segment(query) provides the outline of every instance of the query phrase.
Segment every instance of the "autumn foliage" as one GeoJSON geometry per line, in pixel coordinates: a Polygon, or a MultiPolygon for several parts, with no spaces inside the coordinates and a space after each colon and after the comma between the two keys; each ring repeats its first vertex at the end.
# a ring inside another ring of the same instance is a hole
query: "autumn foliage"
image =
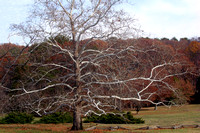
{"type": "MultiPolygon", "coordinates": [[[[119,79],[122,78],[127,79],[133,75],[136,77],[145,76],[149,76],[151,69],[151,67],[157,65],[163,61],[182,61],[184,60],[187,65],[177,67],[168,71],[169,68],[165,67],[162,71],[162,75],[172,73],[182,69],[183,71],[187,69],[192,71],[191,68],[198,67],[200,54],[200,43],[195,41],[188,43],[190,42],[184,40],[180,41],[161,40],[144,38],[123,40],[121,39],[112,38],[105,41],[101,40],[94,40],[88,44],[88,48],[95,50],[110,48],[113,49],[129,45],[133,45],[138,52],[132,54],[128,52],[123,53],[127,60],[132,63],[119,62],[114,58],[105,60],[107,63],[106,70],[121,76],[119,79]],[[137,57],[138,62],[131,62],[132,57],[137,57]],[[145,54],[140,52],[140,50],[146,51],[145,54]],[[129,68],[128,71],[124,68],[129,68]],[[154,52],[156,49],[157,53],[154,52]]],[[[61,52],[57,52],[60,50],[47,45],[48,41],[41,44],[34,44],[31,46],[26,48],[22,46],[11,44],[6,44],[0,45],[0,76],[1,84],[9,88],[16,88],[24,86],[34,90],[49,84],[48,79],[55,83],[59,83],[58,78],[70,72],[70,70],[64,70],[60,68],[54,68],[50,65],[45,67],[41,65],[39,68],[37,63],[44,63],[71,64],[72,60],[67,56],[61,52]],[[28,84],[30,79],[27,79],[26,76],[31,77],[31,80],[37,81],[34,85],[28,84]],[[42,77],[46,79],[39,81],[42,77]],[[45,75],[48,69],[49,73],[45,75]]],[[[194,78],[189,74],[182,76],[177,76],[167,79],[176,89],[176,97],[173,92],[173,91],[162,89],[164,85],[161,83],[151,85],[148,90],[150,93],[155,92],[157,94],[151,97],[151,101],[164,101],[171,100],[176,101],[177,96],[182,99],[176,103],[185,103],[191,101],[191,97],[195,92],[195,83],[194,78]]],[[[67,87],[57,87],[58,89],[53,88],[33,96],[36,98],[39,96],[45,96],[50,97],[55,94],[59,94],[69,90],[67,87]]],[[[51,40],[59,44],[61,48],[73,49],[73,42],[62,36],[56,36],[58,37],[51,40]]],[[[28,96],[23,98],[15,99],[8,109],[11,107],[22,108],[22,105],[17,103],[21,103],[29,101],[34,101],[34,99],[29,99],[28,96]],[[13,104],[17,105],[19,106],[13,106],[13,104]]],[[[138,88],[137,91],[141,91],[140,87],[150,83],[147,81],[138,80],[128,83],[133,88],[138,88]]],[[[113,88],[119,88],[119,92],[113,91],[108,92],[114,94],[117,93],[121,93],[124,97],[130,95],[126,93],[128,88],[118,85],[114,85],[113,88]]],[[[102,89],[99,85],[93,85],[94,89],[96,88],[100,94],[106,94],[108,89],[105,85],[102,89]]],[[[135,104],[131,101],[122,102],[124,107],[128,104],[135,104]]],[[[1,91],[3,97],[11,95],[5,91],[1,91]]],[[[87,69],[91,69],[98,71],[95,67],[87,67],[87,69]]],[[[89,40],[84,40],[80,43],[85,44],[89,40]]],[[[69,84],[73,85],[75,83],[69,80],[69,84]]],[[[44,101],[44,105],[48,103],[48,101],[44,101]]],[[[68,68],[72,68],[75,66],[68,66],[68,68]]],[[[151,73],[154,76],[158,73],[151,73]]],[[[20,92],[11,92],[14,93],[21,93],[20,92]]],[[[151,104],[145,104],[149,106],[151,104]]],[[[101,80],[104,81],[103,77],[101,80]]]]}

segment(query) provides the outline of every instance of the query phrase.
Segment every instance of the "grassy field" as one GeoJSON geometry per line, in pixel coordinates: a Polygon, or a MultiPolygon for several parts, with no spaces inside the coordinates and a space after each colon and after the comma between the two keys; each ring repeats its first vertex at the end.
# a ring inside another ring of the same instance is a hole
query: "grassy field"
{"type": "Polygon", "coordinates": [[[159,107],[158,110],[154,111],[153,108],[147,108],[140,112],[138,113],[140,114],[135,116],[137,117],[142,117],[145,121],[146,119],[146,125],[158,125],[163,126],[180,124],[184,125],[199,124],[200,124],[200,105],[184,105],[182,106],[178,106],[169,108],[163,107],[159,107]]]}
{"type": "MultiPolygon", "coordinates": [[[[188,128],[172,130],[167,129],[161,130],[135,130],[138,128],[148,126],[161,126],[182,125],[187,125],[200,124],[200,105],[186,105],[182,106],[178,106],[169,108],[163,107],[158,107],[158,110],[154,111],[154,108],[144,108],[140,111],[138,115],[137,116],[135,111],[132,111],[135,117],[141,117],[145,120],[145,124],[94,124],[96,123],[84,124],[84,128],[90,127],[95,125],[100,128],[105,127],[113,126],[118,126],[125,127],[130,129],[132,130],[122,131],[111,131],[109,132],[118,133],[122,133],[120,132],[129,133],[200,133],[200,128],[188,128]]],[[[16,124],[10,125],[6,124],[8,125],[0,125],[0,133],[66,133],[70,132],[70,127],[73,125],[69,124],[24,124],[18,125],[16,124]]],[[[101,133],[108,132],[110,131],[96,130],[95,131],[91,131],[89,132],[94,132],[101,133]]],[[[77,133],[88,133],[85,131],[80,131],[77,133]]]]}

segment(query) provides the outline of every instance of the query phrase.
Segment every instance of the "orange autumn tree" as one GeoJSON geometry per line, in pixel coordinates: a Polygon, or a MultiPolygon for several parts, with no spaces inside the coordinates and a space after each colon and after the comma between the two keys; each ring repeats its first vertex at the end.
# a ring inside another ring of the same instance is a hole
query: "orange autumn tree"
{"type": "MultiPolygon", "coordinates": [[[[188,56],[184,54],[183,49],[185,46],[186,45],[184,44],[180,44],[180,42],[175,42],[178,44],[166,44],[162,41],[155,39],[141,38],[136,41],[138,43],[137,46],[141,49],[149,49],[154,50],[159,49],[160,54],[155,55],[150,52],[149,53],[149,57],[153,63],[147,63],[150,64],[158,64],[164,60],[173,60],[177,62],[179,62],[183,61],[184,65],[175,69],[173,70],[174,72],[178,69],[179,69],[183,72],[187,70],[189,73],[181,76],[176,76],[169,78],[168,79],[168,83],[169,82],[175,87],[177,92],[176,96],[175,96],[173,91],[160,89],[158,88],[162,88],[163,84],[156,84],[155,86],[151,86],[149,90],[151,92],[155,92],[156,89],[157,93],[152,99],[154,101],[165,101],[172,100],[176,103],[178,103],[182,104],[187,103],[191,101],[191,96],[194,95],[195,89],[195,85],[192,77],[193,77],[190,73],[191,72],[195,71],[194,70],[195,66],[190,60],[188,56]],[[183,45],[184,45],[184,47],[182,48],[183,45]],[[178,98],[175,97],[179,96],[178,97],[178,98]]],[[[149,64],[149,68],[147,66],[146,70],[152,67],[149,64]]],[[[141,57],[144,59],[149,59],[146,57],[141,57]]]]}
{"type": "Polygon", "coordinates": [[[200,42],[194,41],[192,41],[186,49],[186,51],[189,55],[192,61],[194,61],[195,64],[198,64],[200,55],[200,42]]]}
{"type": "Polygon", "coordinates": [[[199,103],[199,93],[200,95],[199,91],[200,93],[199,88],[199,84],[198,80],[199,82],[200,64],[200,42],[196,41],[192,41],[188,46],[185,51],[185,52],[190,58],[190,59],[194,64],[196,69],[195,70],[193,73],[195,74],[195,76],[194,80],[196,81],[195,83],[196,87],[195,94],[193,97],[193,102],[195,103],[199,103]]]}

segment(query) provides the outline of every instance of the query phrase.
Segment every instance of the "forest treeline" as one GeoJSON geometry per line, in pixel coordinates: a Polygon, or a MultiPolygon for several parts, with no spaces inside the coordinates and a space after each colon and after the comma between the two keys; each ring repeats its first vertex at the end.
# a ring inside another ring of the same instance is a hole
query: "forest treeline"
{"type": "MultiPolygon", "coordinates": [[[[186,73],[182,75],[175,75],[167,79],[176,89],[176,93],[179,98],[171,91],[162,89],[162,84],[150,86],[149,92],[156,92],[157,94],[151,97],[151,101],[172,101],[177,104],[194,103],[200,103],[199,96],[200,98],[200,79],[199,75],[200,63],[200,43],[198,38],[189,39],[183,38],[178,41],[176,38],[169,39],[165,38],[161,39],[152,39],[148,38],[130,39],[123,40],[113,37],[106,40],[95,40],[88,44],[88,49],[99,50],[99,49],[112,48],[112,49],[119,48],[126,45],[126,46],[133,45],[135,49],[139,51],[141,49],[148,54],[143,55],[137,54],[133,57],[137,57],[140,62],[131,62],[131,57],[128,52],[125,56],[129,56],[130,63],[114,63],[110,60],[105,60],[112,65],[108,69],[113,73],[121,72],[121,76],[140,75],[144,72],[149,73],[149,68],[158,64],[163,60],[176,60],[177,62],[181,61],[185,63],[179,69],[186,73]],[[128,68],[129,72],[123,72],[124,67],[128,68]],[[159,51],[157,54],[153,53],[154,50],[159,51]]],[[[45,66],[37,67],[37,64],[64,64],[68,63],[67,68],[73,68],[71,61],[68,56],[58,52],[53,46],[47,45],[49,40],[47,41],[29,46],[16,45],[10,43],[0,44],[0,94],[0,109],[1,113],[4,113],[12,111],[21,111],[23,110],[32,111],[36,108],[31,108],[38,97],[47,96],[52,97],[66,91],[66,87],[55,86],[40,94],[36,94],[29,96],[13,97],[13,95],[20,95],[24,87],[34,90],[37,88],[41,88],[49,85],[49,81],[53,82],[56,84],[62,80],[61,76],[69,74],[70,69],[66,70],[58,68],[54,68],[51,66],[45,66]]],[[[69,38],[59,35],[52,39],[52,41],[56,41],[62,48],[74,49],[72,43],[69,38]]],[[[138,102],[130,101],[124,101],[120,103],[119,108],[130,108],[138,105],[138,102]]],[[[130,86],[134,87],[137,86],[141,86],[140,80],[136,82],[130,82],[130,86]]],[[[151,106],[151,103],[144,102],[143,106],[151,106]]],[[[69,79],[68,84],[74,85],[69,79]]],[[[101,93],[107,89],[107,87],[103,88],[101,93]]],[[[87,67],[87,69],[96,69],[92,67],[87,67]]],[[[83,45],[88,40],[83,40],[83,45]]],[[[49,104],[43,98],[45,104],[49,104]]],[[[120,93],[127,95],[124,91],[120,93]]],[[[170,71],[176,71],[175,69],[170,71]]],[[[119,85],[114,87],[120,87],[119,85]]]]}

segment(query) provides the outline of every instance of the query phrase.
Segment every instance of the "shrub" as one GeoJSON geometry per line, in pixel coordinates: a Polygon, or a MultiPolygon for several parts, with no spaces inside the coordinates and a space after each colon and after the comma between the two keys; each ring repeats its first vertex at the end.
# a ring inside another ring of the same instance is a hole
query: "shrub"
{"type": "Polygon", "coordinates": [[[134,118],[132,114],[130,113],[132,112],[126,112],[128,113],[123,116],[129,120],[129,122],[127,123],[134,124],[141,124],[145,122],[142,118],[134,118]]]}
{"type": "Polygon", "coordinates": [[[20,124],[31,123],[32,122],[34,118],[33,115],[25,113],[13,112],[11,113],[10,113],[7,115],[2,119],[0,121],[1,124],[20,124]]]}
{"type": "Polygon", "coordinates": [[[145,121],[140,118],[134,118],[131,113],[132,112],[128,112],[122,116],[120,115],[108,114],[104,114],[100,116],[93,114],[92,114],[89,116],[85,118],[84,122],[86,123],[93,122],[97,123],[112,124],[136,124],[145,123],[143,122],[145,121]]]}
{"type": "Polygon", "coordinates": [[[38,123],[43,123],[47,124],[51,123],[55,124],[62,123],[71,123],[73,120],[72,115],[71,117],[70,113],[65,113],[57,112],[55,113],[43,116],[42,117],[39,121],[35,122],[38,123]]]}

